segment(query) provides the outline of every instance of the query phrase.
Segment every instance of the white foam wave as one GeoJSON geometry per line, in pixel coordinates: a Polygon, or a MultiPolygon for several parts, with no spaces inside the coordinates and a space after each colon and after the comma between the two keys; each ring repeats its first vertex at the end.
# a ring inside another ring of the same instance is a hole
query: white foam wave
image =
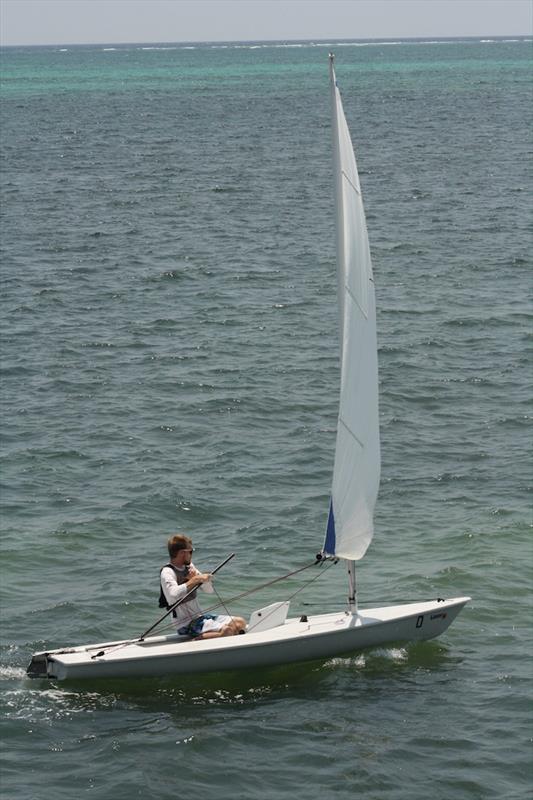
{"type": "Polygon", "coordinates": [[[360,654],[352,657],[335,657],[325,662],[324,666],[328,668],[347,667],[364,668],[366,665],[366,660],[364,655],[360,654]]]}
{"type": "MultiPolygon", "coordinates": [[[[465,44],[493,43],[531,41],[524,39],[468,39],[433,39],[363,40],[355,41],[351,40],[329,41],[279,42],[272,41],[268,42],[255,42],[213,43],[208,45],[212,49],[247,49],[251,50],[264,49],[302,48],[313,47],[325,48],[338,47],[375,47],[411,45],[411,46],[446,45],[458,43],[465,44]]],[[[191,46],[184,47],[184,49],[197,49],[191,46]]],[[[200,47],[208,43],[198,43],[200,47]]]]}
{"type": "MultiPolygon", "coordinates": [[[[254,42],[206,42],[190,43],[146,44],[130,46],[118,46],[98,47],[99,51],[106,52],[127,51],[131,49],[142,51],[193,50],[208,48],[213,49],[245,49],[249,50],[268,49],[283,49],[294,48],[298,49],[312,47],[320,48],[375,47],[446,45],[459,43],[465,44],[531,43],[532,39],[519,37],[509,38],[501,38],[432,39],[418,39],[342,40],[276,41],[254,42]]],[[[59,48],[57,52],[69,52],[71,48],[59,48]]]]}
{"type": "Polygon", "coordinates": [[[403,648],[392,648],[386,651],[385,655],[390,658],[394,661],[398,663],[405,662],[408,658],[408,654],[407,649],[403,648]]]}
{"type": "Polygon", "coordinates": [[[22,679],[26,676],[26,672],[22,667],[2,666],[0,664],[0,679],[7,680],[11,680],[15,679],[18,680],[22,679]]]}
{"type": "Polygon", "coordinates": [[[336,657],[329,660],[323,665],[328,668],[334,668],[338,667],[364,669],[373,657],[385,659],[398,664],[408,661],[408,653],[406,648],[378,648],[366,656],[362,654],[350,657],[336,657]]]}

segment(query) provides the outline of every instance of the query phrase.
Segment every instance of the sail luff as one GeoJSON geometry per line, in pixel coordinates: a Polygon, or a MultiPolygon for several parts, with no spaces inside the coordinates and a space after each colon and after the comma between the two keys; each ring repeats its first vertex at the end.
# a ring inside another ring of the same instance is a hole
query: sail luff
{"type": "Polygon", "coordinates": [[[341,390],[331,502],[323,553],[351,560],[358,560],[364,555],[373,535],[373,514],[379,483],[380,461],[379,446],[377,355],[374,286],[369,246],[357,166],[337,84],[332,57],[330,57],[332,105],[333,159],[335,180],[336,247],[341,343],[341,390]]]}

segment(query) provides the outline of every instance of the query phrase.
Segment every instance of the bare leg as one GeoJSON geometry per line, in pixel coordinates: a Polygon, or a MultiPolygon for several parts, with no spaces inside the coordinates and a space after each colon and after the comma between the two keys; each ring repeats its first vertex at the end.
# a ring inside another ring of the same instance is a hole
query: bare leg
{"type": "Polygon", "coordinates": [[[233,617],[231,623],[229,623],[218,631],[208,631],[199,635],[196,639],[198,640],[217,638],[224,636],[229,636],[238,634],[245,631],[246,627],[246,623],[244,619],[240,617],[233,617]]]}

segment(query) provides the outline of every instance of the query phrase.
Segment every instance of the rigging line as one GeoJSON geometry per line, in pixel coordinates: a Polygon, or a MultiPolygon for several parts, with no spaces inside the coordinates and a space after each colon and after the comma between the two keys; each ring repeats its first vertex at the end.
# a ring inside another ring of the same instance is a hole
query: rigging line
{"type": "MultiPolygon", "coordinates": [[[[181,605],[196,592],[197,587],[193,587],[183,596],[171,605],[168,608],[167,612],[160,617],[154,624],[138,637],[141,642],[150,633],[176,608],[181,605]]],[[[235,553],[231,553],[227,558],[211,571],[211,575],[214,575],[218,571],[235,556],[235,553]]]]}
{"type": "MultiPolygon", "coordinates": [[[[287,598],[287,601],[290,602],[297,594],[310,585],[320,577],[333,565],[333,561],[327,565],[326,569],[319,572],[309,580],[302,586],[297,589],[294,593],[287,598]]],[[[257,625],[262,622],[277,611],[277,608],[270,612],[270,613],[263,617],[255,624],[257,625]]],[[[255,626],[251,626],[253,627],[247,629],[247,632],[252,632],[255,626]]]]}
{"type": "MultiPolygon", "coordinates": [[[[228,609],[223,599],[217,591],[213,583],[211,584],[214,592],[220,602],[214,606],[209,607],[207,610],[203,610],[198,614],[190,614],[182,620],[182,627],[192,624],[196,620],[200,618],[205,614],[212,610],[216,609],[222,606],[227,616],[232,617],[232,615],[228,609]]],[[[162,630],[173,629],[175,624],[170,623],[162,627],[162,630]]]]}
{"type": "Polygon", "coordinates": [[[220,602],[219,603],[222,607],[226,613],[226,615],[232,617],[232,615],[228,609],[224,601],[220,595],[217,591],[215,586],[212,583],[214,592],[220,602]]]}
{"type": "Polygon", "coordinates": [[[319,572],[305,583],[305,584],[297,589],[293,594],[289,596],[288,600],[292,600],[292,598],[296,596],[299,592],[306,588],[314,582],[320,577],[324,574],[324,572],[331,568],[335,562],[331,561],[330,563],[326,565],[326,569],[319,572]]]}
{"type": "MultiPolygon", "coordinates": [[[[169,616],[174,609],[181,605],[196,591],[197,587],[194,587],[178,600],[168,607],[168,609],[154,624],[138,637],[134,639],[121,642],[119,644],[109,648],[104,648],[91,657],[91,659],[96,659],[116,650],[132,644],[143,642],[146,636],[159,626],[162,621],[169,616]]],[[[235,556],[235,553],[232,553],[211,571],[211,576],[217,572],[235,556]]]]}
{"type": "MultiPolygon", "coordinates": [[[[318,564],[322,565],[327,560],[319,555],[314,562],[305,565],[284,575],[262,584],[233,597],[226,601],[228,604],[281,581],[289,578],[318,564]]],[[[143,641],[147,632],[145,632],[142,637],[138,637],[130,640],[127,640],[113,647],[103,650],[92,656],[93,659],[122,648],[143,641]]],[[[207,613],[218,608],[220,604],[216,604],[206,609],[203,613],[207,613]]],[[[172,624],[169,624],[162,627],[163,630],[174,628],[172,624]]],[[[160,624],[168,614],[167,612],[155,625],[160,624]]],[[[214,570],[212,574],[222,566],[225,562],[214,570]]],[[[153,630],[154,626],[148,630],[153,630]]]]}
{"type": "MultiPolygon", "coordinates": [[[[213,590],[217,597],[219,602],[204,609],[202,609],[200,613],[192,614],[190,613],[181,620],[183,627],[187,626],[203,615],[217,609],[218,609],[221,605],[228,616],[232,616],[223,599],[217,591],[213,583],[211,583],[213,590]]],[[[160,626],[160,631],[175,630],[175,622],[171,622],[160,626]]]]}
{"type": "MultiPolygon", "coordinates": [[[[277,578],[252,588],[230,598],[226,601],[228,604],[243,598],[260,590],[275,584],[281,581],[289,578],[318,564],[322,564],[326,559],[321,559],[317,558],[315,561],[277,578]]],[[[209,611],[216,609],[218,604],[207,609],[209,611]]]]}
{"type": "MultiPolygon", "coordinates": [[[[225,601],[228,605],[236,601],[252,594],[262,589],[270,586],[287,579],[318,564],[322,565],[327,559],[317,557],[315,561],[272,580],[234,596],[225,601]]],[[[231,616],[224,602],[214,589],[220,602],[210,606],[202,611],[202,613],[209,613],[216,610],[222,605],[228,615],[231,616]]],[[[164,630],[173,628],[172,623],[161,628],[164,630]]],[[[304,586],[298,589],[295,593],[296,594],[308,584],[304,584],[304,586]]],[[[316,579],[321,573],[319,572],[309,583],[316,579]]],[[[191,618],[191,621],[201,615],[197,615],[191,618]]],[[[334,559],[331,563],[338,563],[334,559]]],[[[293,596],[292,594],[289,599],[293,596]]]]}

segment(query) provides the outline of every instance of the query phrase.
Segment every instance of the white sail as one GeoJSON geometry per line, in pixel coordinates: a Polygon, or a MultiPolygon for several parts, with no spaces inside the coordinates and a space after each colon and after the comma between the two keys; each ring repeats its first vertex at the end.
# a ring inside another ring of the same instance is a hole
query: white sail
{"type": "Polygon", "coordinates": [[[324,554],[358,561],[365,553],[373,535],[373,514],[379,486],[380,465],[376,323],[373,275],[360,183],[352,144],[341,101],[331,56],[330,63],[335,190],[338,287],[341,351],[341,391],[330,511],[324,547],[324,554]]]}

